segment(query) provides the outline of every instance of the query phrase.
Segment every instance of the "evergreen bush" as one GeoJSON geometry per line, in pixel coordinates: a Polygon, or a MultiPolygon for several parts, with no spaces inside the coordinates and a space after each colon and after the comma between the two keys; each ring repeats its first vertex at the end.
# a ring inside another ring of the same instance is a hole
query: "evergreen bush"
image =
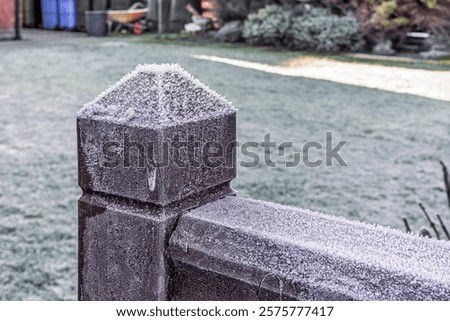
{"type": "Polygon", "coordinates": [[[258,45],[268,45],[278,47],[286,46],[287,42],[286,39],[288,30],[290,26],[293,13],[291,10],[287,10],[280,6],[274,5],[268,5],[256,13],[250,14],[244,24],[243,36],[248,43],[258,45]]]}
{"type": "Polygon", "coordinates": [[[356,51],[362,49],[364,45],[364,41],[356,19],[352,17],[342,17],[332,14],[327,8],[314,8],[307,10],[301,7],[290,8],[274,5],[269,5],[255,13],[250,14],[244,24],[244,29],[243,36],[248,43],[258,45],[270,45],[278,48],[283,47],[295,50],[304,50],[330,52],[347,51],[356,51]]]}
{"type": "Polygon", "coordinates": [[[304,50],[326,52],[355,51],[363,49],[364,45],[364,41],[357,20],[352,17],[342,17],[331,14],[327,9],[314,9],[307,13],[293,18],[287,33],[288,45],[290,49],[297,50],[304,50]]]}

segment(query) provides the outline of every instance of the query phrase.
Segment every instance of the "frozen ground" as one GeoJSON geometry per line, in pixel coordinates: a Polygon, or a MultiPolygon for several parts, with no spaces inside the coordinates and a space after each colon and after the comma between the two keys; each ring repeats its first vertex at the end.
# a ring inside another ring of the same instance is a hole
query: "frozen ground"
{"type": "Polygon", "coordinates": [[[394,93],[319,80],[289,77],[194,59],[192,55],[210,55],[277,65],[292,56],[288,54],[245,49],[141,43],[135,38],[111,38],[96,40],[76,37],[55,42],[51,38],[44,43],[0,43],[0,299],[76,299],[76,201],[81,191],[77,188],[75,114],[79,108],[140,63],[176,62],[213,89],[227,97],[238,109],[239,141],[255,140],[260,142],[268,131],[276,141],[292,141],[298,150],[307,141],[316,140],[323,143],[326,131],[333,131],[336,139],[348,140],[341,154],[349,166],[308,169],[303,166],[287,169],[282,167],[272,168],[262,165],[255,168],[240,167],[234,186],[241,195],[322,211],[354,219],[402,228],[401,217],[406,215],[417,228],[423,220],[415,201],[420,198],[434,215],[438,210],[449,220],[438,159],[450,161],[449,143],[450,137],[450,103],[411,95],[394,93]]]}

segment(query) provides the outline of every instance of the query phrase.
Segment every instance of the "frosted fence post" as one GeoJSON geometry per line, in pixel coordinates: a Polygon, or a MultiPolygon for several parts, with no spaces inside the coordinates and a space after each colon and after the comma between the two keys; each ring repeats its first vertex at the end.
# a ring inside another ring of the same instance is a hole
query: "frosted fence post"
{"type": "Polygon", "coordinates": [[[177,65],[146,65],[140,66],[90,103],[86,104],[80,111],[77,118],[79,184],[83,191],[79,201],[79,300],[163,300],[170,299],[168,292],[170,266],[166,256],[168,241],[179,217],[183,212],[234,193],[228,184],[236,176],[236,164],[235,157],[228,148],[236,143],[236,111],[232,105],[188,74],[177,65]],[[213,165],[203,160],[206,144],[218,149],[223,148],[223,157],[213,165]],[[175,148],[171,142],[185,143],[189,140],[194,141],[198,148],[175,148]]]}

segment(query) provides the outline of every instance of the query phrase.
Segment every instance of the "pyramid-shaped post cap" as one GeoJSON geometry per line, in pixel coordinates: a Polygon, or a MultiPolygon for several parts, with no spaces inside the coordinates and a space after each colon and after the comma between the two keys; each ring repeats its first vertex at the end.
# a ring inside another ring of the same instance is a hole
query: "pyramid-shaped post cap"
{"type": "Polygon", "coordinates": [[[91,102],[86,104],[78,113],[79,184],[85,190],[91,190],[161,205],[166,205],[212,187],[232,180],[236,173],[236,165],[233,150],[236,140],[236,110],[230,103],[182,69],[179,65],[165,64],[161,65],[141,65],[91,102]]]}

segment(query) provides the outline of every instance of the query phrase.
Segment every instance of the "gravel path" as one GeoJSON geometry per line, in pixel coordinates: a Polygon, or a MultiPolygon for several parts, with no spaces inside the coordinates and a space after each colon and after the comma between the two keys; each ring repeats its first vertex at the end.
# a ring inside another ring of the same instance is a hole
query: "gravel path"
{"type": "Polygon", "coordinates": [[[252,69],[280,75],[326,80],[340,83],[384,90],[399,93],[406,93],[439,100],[450,101],[450,72],[446,71],[433,71],[357,63],[340,62],[328,59],[312,58],[297,58],[289,61],[279,66],[275,66],[247,61],[217,57],[217,56],[198,55],[194,58],[210,61],[228,64],[244,68],[252,69]]]}

